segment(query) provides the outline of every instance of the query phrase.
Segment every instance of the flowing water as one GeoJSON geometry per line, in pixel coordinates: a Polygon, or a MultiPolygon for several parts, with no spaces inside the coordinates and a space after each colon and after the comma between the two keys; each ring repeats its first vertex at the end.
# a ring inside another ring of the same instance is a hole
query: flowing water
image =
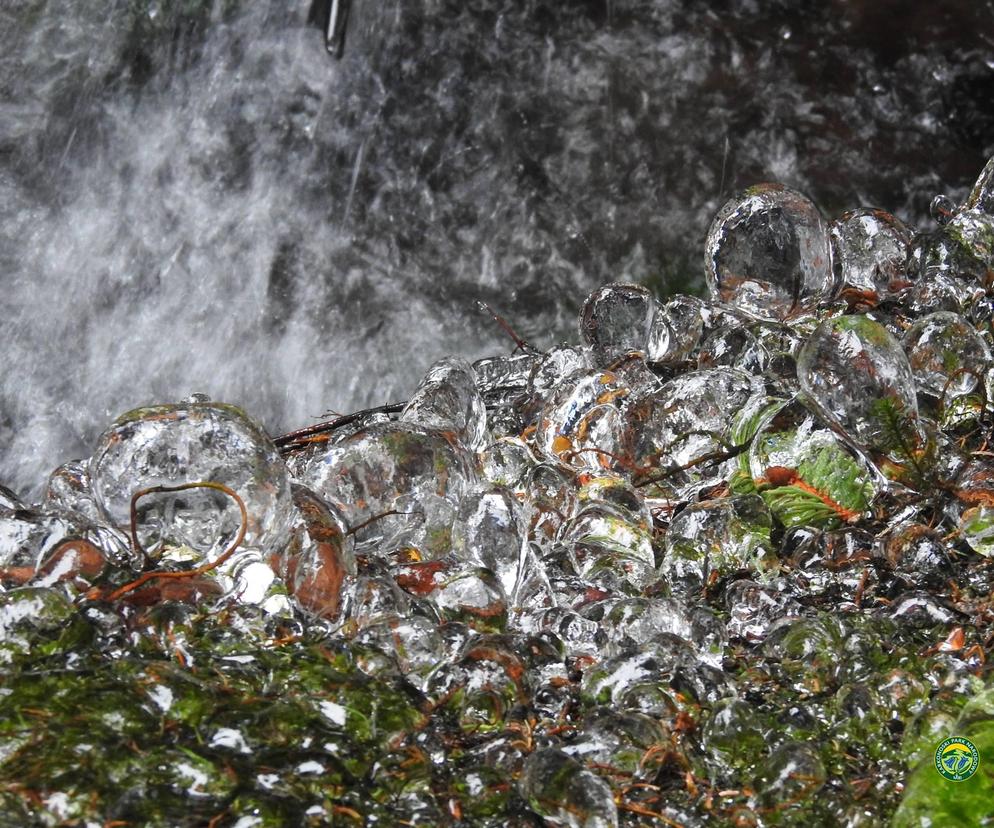
{"type": "Polygon", "coordinates": [[[884,2],[772,3],[609,0],[501,2],[353,0],[343,58],[331,59],[307,3],[206,0],[5,0],[0,7],[0,341],[0,480],[27,495],[37,493],[48,471],[73,456],[87,456],[110,419],[134,405],[174,400],[195,391],[245,406],[275,432],[307,423],[327,410],[346,410],[407,396],[430,363],[449,352],[471,357],[508,350],[508,340],[474,305],[486,300],[540,346],[574,335],[576,310],[591,289],[611,280],[639,280],[664,293],[702,283],[703,240],[712,216],[732,190],[771,179],[807,192],[829,217],[859,205],[884,206],[912,225],[927,226],[927,205],[937,191],[961,197],[994,149],[993,0],[911,4],[884,2]]]}

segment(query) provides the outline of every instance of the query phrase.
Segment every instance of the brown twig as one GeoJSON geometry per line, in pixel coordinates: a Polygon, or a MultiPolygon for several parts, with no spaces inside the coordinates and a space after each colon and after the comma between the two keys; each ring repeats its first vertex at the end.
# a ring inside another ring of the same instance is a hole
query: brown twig
{"type": "Polygon", "coordinates": [[[532,346],[517,333],[505,319],[494,311],[487,302],[478,301],[477,305],[479,309],[484,311],[491,316],[497,324],[514,342],[516,346],[516,350],[520,350],[527,353],[538,353],[538,350],[532,346]]]}
{"type": "Polygon", "coordinates": [[[345,535],[348,536],[353,535],[367,526],[379,520],[392,515],[410,515],[416,513],[392,509],[372,516],[361,523],[349,528],[345,535]]]}
{"type": "Polygon", "coordinates": [[[220,491],[234,499],[240,511],[241,519],[239,530],[233,542],[217,559],[190,570],[174,571],[149,571],[144,573],[135,580],[124,585],[107,595],[104,600],[115,601],[154,579],[176,579],[197,577],[216,568],[228,560],[243,541],[248,529],[248,514],[243,499],[231,488],[223,484],[211,481],[203,481],[172,486],[156,486],[136,491],[131,500],[131,536],[135,551],[148,561],[148,557],[137,536],[137,501],[148,494],[177,492],[198,488],[208,488],[220,491]]]}
{"type": "Polygon", "coordinates": [[[380,413],[391,414],[400,412],[406,406],[407,402],[395,402],[372,407],[316,424],[278,436],[274,440],[275,445],[285,452],[298,447],[297,443],[306,444],[308,438],[329,433],[371,415],[380,413]]]}
{"type": "MultiPolygon", "coordinates": [[[[660,470],[657,475],[645,478],[634,483],[636,487],[649,485],[660,482],[681,472],[706,463],[713,465],[735,457],[742,453],[749,448],[749,442],[726,450],[718,450],[696,457],[685,463],[678,466],[673,466],[660,470]]],[[[651,467],[643,469],[648,472],[651,467]]]]}

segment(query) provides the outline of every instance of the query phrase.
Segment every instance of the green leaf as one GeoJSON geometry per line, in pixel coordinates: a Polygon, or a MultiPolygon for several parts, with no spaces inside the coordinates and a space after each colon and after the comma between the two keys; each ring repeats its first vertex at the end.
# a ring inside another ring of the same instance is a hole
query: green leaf
{"type": "Polygon", "coordinates": [[[809,491],[799,485],[789,485],[762,490],[761,494],[774,516],[786,527],[801,526],[830,527],[843,523],[843,512],[858,514],[867,510],[874,494],[874,489],[868,473],[837,443],[822,445],[800,463],[797,469],[797,478],[816,492],[809,491]]]}

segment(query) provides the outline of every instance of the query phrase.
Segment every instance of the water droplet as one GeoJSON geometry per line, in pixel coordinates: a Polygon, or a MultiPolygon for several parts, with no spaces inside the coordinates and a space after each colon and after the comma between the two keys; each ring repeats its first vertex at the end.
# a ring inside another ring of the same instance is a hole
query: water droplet
{"type": "Polygon", "coordinates": [[[601,360],[608,363],[626,351],[646,351],[656,312],[657,303],[651,292],[641,286],[629,284],[611,284],[594,291],[587,299],[580,313],[579,324],[580,335],[584,342],[596,348],[601,360]]]}
{"type": "Polygon", "coordinates": [[[531,809],[550,824],[564,828],[618,828],[618,813],[610,788],[607,783],[561,750],[546,748],[533,752],[525,762],[520,784],[521,792],[531,809]]]}
{"type": "Polygon", "coordinates": [[[756,317],[777,320],[792,316],[830,298],[835,287],[828,231],[817,207],[800,193],[777,184],[763,184],[751,188],[727,202],[719,211],[709,229],[705,250],[707,283],[712,297],[756,317]]]}
{"type": "Polygon", "coordinates": [[[900,436],[915,443],[921,441],[917,402],[911,367],[901,346],[883,325],[864,315],[850,315],[826,320],[819,325],[802,348],[798,361],[798,379],[803,390],[827,417],[860,443],[887,450],[900,436]]]}
{"type": "Polygon", "coordinates": [[[937,312],[918,320],[906,333],[903,344],[919,388],[927,393],[948,398],[968,394],[976,387],[983,372],[989,365],[991,358],[990,349],[974,327],[960,315],[950,312],[937,312]]]}
{"type": "Polygon", "coordinates": [[[452,431],[466,448],[476,452],[483,447],[486,435],[486,408],[477,388],[475,372],[468,362],[460,358],[448,357],[437,362],[429,370],[400,415],[400,420],[440,431],[452,431]]]}
{"type": "Polygon", "coordinates": [[[899,219],[887,212],[873,209],[860,209],[846,212],[830,225],[834,264],[839,279],[845,286],[863,291],[873,291],[882,297],[890,292],[890,284],[903,277],[911,237],[911,233],[899,219]]]}

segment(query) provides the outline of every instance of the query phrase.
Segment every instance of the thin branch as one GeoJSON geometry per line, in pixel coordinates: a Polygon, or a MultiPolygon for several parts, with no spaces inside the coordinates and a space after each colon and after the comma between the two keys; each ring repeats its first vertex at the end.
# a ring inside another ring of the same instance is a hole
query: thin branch
{"type": "Polygon", "coordinates": [[[491,316],[497,324],[514,342],[516,346],[516,350],[520,350],[526,353],[539,353],[539,351],[522,338],[503,317],[496,313],[486,302],[478,301],[477,307],[491,316]]]}
{"type": "Polygon", "coordinates": [[[191,570],[173,571],[148,571],[135,580],[111,592],[104,600],[115,601],[154,579],[177,579],[197,577],[211,571],[227,561],[244,540],[248,527],[248,514],[243,499],[231,488],[223,484],[211,481],[204,481],[172,486],[157,486],[136,491],[131,500],[131,536],[135,552],[142,555],[146,561],[149,557],[137,538],[137,501],[150,494],[176,492],[199,488],[208,488],[220,491],[234,499],[240,511],[241,521],[238,533],[229,547],[216,559],[191,570]]]}
{"type": "Polygon", "coordinates": [[[381,413],[392,414],[400,412],[406,406],[407,402],[395,402],[372,407],[316,424],[278,436],[273,440],[277,447],[286,452],[307,444],[309,438],[330,433],[340,428],[372,415],[381,413]]]}
{"type": "Polygon", "coordinates": [[[633,484],[637,487],[645,486],[663,481],[679,473],[703,464],[716,465],[721,462],[735,457],[747,450],[750,444],[749,442],[724,450],[718,450],[696,457],[685,463],[678,466],[672,466],[661,470],[657,475],[645,478],[633,484]]]}

